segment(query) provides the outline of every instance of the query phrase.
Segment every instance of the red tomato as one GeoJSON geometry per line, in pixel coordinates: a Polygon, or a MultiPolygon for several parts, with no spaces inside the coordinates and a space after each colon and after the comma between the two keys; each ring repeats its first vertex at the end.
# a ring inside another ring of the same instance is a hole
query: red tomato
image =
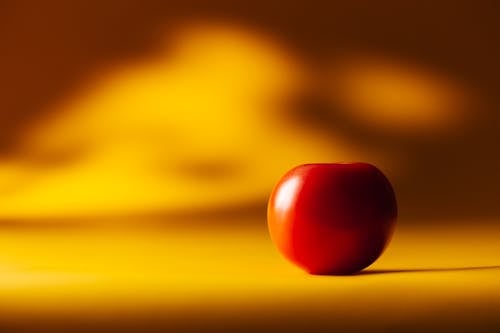
{"type": "Polygon", "coordinates": [[[280,252],[287,258],[311,274],[351,274],[359,271],[373,263],[381,254],[392,236],[397,216],[397,206],[394,192],[390,183],[381,171],[374,166],[366,163],[336,163],[334,164],[309,164],[297,166],[285,174],[275,187],[269,200],[267,216],[270,235],[280,252]]]}

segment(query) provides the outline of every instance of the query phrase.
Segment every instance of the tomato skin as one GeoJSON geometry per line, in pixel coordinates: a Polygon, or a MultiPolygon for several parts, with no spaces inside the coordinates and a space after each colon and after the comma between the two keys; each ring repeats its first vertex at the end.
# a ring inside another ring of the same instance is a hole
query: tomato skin
{"type": "Polygon", "coordinates": [[[280,180],[272,192],[269,200],[267,214],[270,236],[280,252],[288,259],[311,274],[329,274],[340,275],[356,273],[373,263],[382,253],[391,238],[397,218],[397,206],[394,191],[389,181],[380,170],[371,164],[358,162],[354,163],[308,164],[298,166],[287,172],[280,180]]]}

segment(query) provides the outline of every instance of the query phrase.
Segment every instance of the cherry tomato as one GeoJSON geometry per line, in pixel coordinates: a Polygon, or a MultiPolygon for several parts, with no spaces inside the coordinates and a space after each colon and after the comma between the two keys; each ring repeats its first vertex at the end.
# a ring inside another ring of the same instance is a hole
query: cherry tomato
{"type": "Polygon", "coordinates": [[[397,217],[397,206],[394,191],[389,181],[379,169],[369,163],[352,163],[310,164],[297,166],[285,174],[274,188],[269,200],[267,213],[270,236],[280,252],[291,261],[311,274],[351,274],[359,271],[373,263],[381,254],[391,238],[397,217]]]}

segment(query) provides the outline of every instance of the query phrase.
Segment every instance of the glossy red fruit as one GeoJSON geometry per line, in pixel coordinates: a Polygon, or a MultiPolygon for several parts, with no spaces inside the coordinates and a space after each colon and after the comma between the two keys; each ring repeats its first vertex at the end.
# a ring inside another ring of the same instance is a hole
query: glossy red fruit
{"type": "Polygon", "coordinates": [[[297,166],[285,174],[273,190],[268,205],[268,228],[273,241],[284,256],[311,274],[351,274],[359,271],[373,263],[381,254],[391,238],[397,217],[397,206],[394,192],[390,183],[381,171],[371,164],[363,163],[337,163],[333,164],[309,164],[297,166]]]}

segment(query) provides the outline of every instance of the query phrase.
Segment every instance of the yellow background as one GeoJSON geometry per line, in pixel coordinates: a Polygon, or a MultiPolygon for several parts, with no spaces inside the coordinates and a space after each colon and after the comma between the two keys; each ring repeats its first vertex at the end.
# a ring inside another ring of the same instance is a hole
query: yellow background
{"type": "Polygon", "coordinates": [[[0,1],[0,330],[105,331],[263,329],[309,330],[436,331],[496,331],[500,326],[500,228],[499,87],[498,6],[493,2],[310,1],[306,3],[291,1],[25,1],[0,1]],[[265,215],[268,194],[281,175],[298,163],[364,161],[377,165],[393,183],[399,206],[399,222],[392,242],[381,259],[361,274],[341,277],[307,275],[280,257],[267,235],[265,215]]]}

